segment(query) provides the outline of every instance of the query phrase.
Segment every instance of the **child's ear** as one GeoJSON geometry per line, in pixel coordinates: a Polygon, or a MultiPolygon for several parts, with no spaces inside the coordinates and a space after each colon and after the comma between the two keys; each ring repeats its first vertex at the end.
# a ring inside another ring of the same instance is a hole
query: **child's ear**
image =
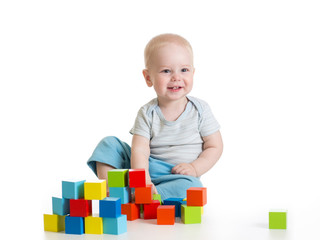
{"type": "Polygon", "coordinates": [[[148,69],[144,69],[143,71],[143,75],[145,79],[146,83],[148,87],[152,87],[153,85],[152,81],[151,81],[148,69]]]}

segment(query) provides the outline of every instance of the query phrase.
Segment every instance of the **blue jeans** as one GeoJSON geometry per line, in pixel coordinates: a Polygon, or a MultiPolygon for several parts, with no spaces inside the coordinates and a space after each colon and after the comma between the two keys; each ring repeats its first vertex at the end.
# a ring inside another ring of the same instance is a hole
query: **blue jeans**
{"type": "MultiPolygon", "coordinates": [[[[169,198],[186,198],[186,190],[191,187],[202,187],[202,184],[198,178],[186,175],[172,174],[171,170],[174,165],[150,157],[149,160],[149,171],[151,180],[157,189],[163,200],[169,198]]],[[[99,142],[92,155],[87,162],[88,166],[92,169],[95,174],[97,174],[96,167],[96,162],[104,163],[112,166],[118,169],[130,169],[130,165],[131,147],[126,143],[121,141],[115,137],[106,137],[99,142]]]]}

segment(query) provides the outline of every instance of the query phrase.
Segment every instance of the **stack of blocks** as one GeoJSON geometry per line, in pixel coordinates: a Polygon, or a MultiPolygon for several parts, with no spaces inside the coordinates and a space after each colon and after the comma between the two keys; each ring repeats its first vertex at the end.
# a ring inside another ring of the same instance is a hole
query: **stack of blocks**
{"type": "Polygon", "coordinates": [[[108,172],[109,197],[107,197],[107,184],[105,180],[101,180],[93,182],[79,181],[62,181],[62,198],[53,197],[52,202],[53,214],[44,214],[44,230],[56,232],[63,231],[67,234],[121,234],[127,232],[127,220],[132,221],[139,218],[150,219],[157,219],[157,225],[174,225],[176,216],[180,218],[184,224],[201,223],[202,208],[207,202],[207,193],[206,188],[189,188],[187,191],[187,200],[180,198],[170,198],[163,201],[163,205],[159,194],[152,195],[152,185],[146,185],[146,177],[144,169],[115,169],[108,172]],[[92,214],[92,201],[99,201],[99,215],[96,216],[92,214]],[[143,212],[143,216],[139,215],[143,212]],[[134,192],[131,196],[131,191],[134,192]]]}

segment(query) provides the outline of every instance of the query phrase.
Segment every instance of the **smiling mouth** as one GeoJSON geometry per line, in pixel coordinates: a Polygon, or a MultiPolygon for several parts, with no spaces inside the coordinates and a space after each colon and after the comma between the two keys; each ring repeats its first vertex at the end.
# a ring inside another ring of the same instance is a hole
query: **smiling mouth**
{"type": "Polygon", "coordinates": [[[170,89],[175,90],[183,88],[178,86],[177,86],[175,87],[168,87],[168,89],[170,89]]]}

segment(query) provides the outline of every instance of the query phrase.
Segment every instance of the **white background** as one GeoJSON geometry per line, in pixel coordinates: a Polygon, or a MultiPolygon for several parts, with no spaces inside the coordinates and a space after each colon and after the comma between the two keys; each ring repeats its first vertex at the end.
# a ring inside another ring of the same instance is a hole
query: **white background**
{"type": "Polygon", "coordinates": [[[207,100],[220,124],[225,147],[223,155],[217,165],[202,178],[209,195],[201,231],[218,239],[302,239],[306,237],[319,238],[320,214],[319,138],[320,132],[319,92],[320,68],[320,5],[318,1],[286,1],[280,0],[256,1],[187,1],[149,1],[83,1],[79,0],[27,1],[0,1],[0,105],[1,216],[4,221],[0,235],[10,233],[14,236],[33,236],[35,240],[59,236],[43,233],[42,213],[51,213],[51,197],[61,195],[61,179],[96,179],[86,163],[97,143],[105,136],[114,135],[127,142],[132,142],[129,132],[139,108],[155,96],[154,91],[146,86],[142,75],[144,46],[154,35],[167,32],[180,34],[190,41],[194,50],[196,70],[192,95],[207,100]],[[268,208],[285,208],[289,211],[288,230],[280,233],[268,230],[268,208]]]}

